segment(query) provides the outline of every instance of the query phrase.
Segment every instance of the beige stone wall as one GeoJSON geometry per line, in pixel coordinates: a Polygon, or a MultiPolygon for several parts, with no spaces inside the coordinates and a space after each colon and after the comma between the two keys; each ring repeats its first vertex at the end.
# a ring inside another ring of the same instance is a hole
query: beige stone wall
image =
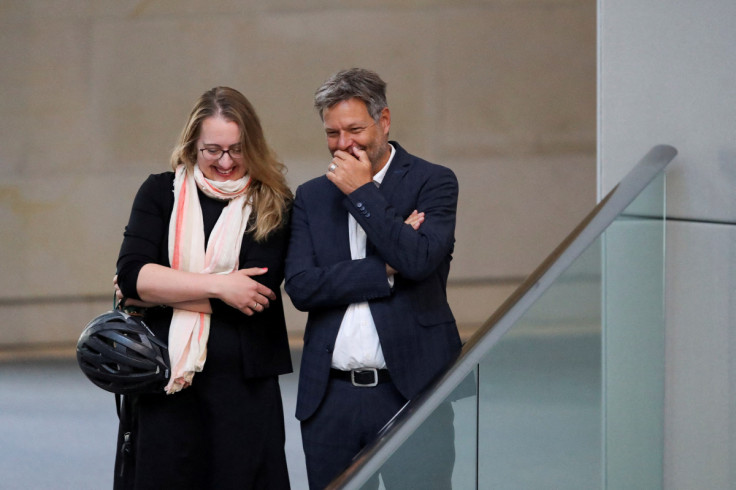
{"type": "MultiPolygon", "coordinates": [[[[169,152],[195,98],[214,85],[230,85],[246,93],[258,110],[270,142],[289,169],[288,179],[292,187],[324,171],[328,156],[320,123],[311,105],[313,91],[332,72],[355,65],[376,69],[387,82],[393,135],[407,150],[456,170],[461,189],[456,246],[449,297],[466,332],[478,326],[593,206],[595,198],[595,139],[596,31],[594,2],[581,0],[393,1],[236,1],[6,0],[0,4],[0,221],[3,236],[0,251],[0,347],[73,345],[85,322],[111,305],[111,277],[134,192],[149,173],[167,170],[169,152]]],[[[305,319],[287,303],[290,330],[298,338],[305,319]]]]}

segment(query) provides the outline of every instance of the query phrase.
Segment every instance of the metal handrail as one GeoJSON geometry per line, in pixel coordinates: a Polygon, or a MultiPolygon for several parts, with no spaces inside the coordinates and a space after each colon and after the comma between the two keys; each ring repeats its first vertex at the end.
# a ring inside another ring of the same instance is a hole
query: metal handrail
{"type": "Polygon", "coordinates": [[[357,489],[368,480],[473,370],[485,355],[555,281],[607,228],[648,185],[651,181],[661,173],[677,154],[677,149],[667,145],[657,145],[650,150],[624,178],[605,197],[484,323],[468,341],[455,362],[416,398],[408,402],[383,429],[375,441],[358,454],[351,465],[329,485],[327,489],[357,489]]]}

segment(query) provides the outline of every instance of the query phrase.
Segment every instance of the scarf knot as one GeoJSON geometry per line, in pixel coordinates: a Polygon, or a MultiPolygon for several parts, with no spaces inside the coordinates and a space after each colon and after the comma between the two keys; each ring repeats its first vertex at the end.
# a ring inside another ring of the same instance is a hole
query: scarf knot
{"type": "MultiPolygon", "coordinates": [[[[214,181],[206,178],[199,167],[195,165],[193,171],[193,177],[199,189],[207,196],[215,199],[228,201],[241,196],[247,191],[250,185],[250,178],[248,174],[241,178],[236,180],[220,181],[214,181]]],[[[184,165],[179,166],[184,168],[184,165]]]]}

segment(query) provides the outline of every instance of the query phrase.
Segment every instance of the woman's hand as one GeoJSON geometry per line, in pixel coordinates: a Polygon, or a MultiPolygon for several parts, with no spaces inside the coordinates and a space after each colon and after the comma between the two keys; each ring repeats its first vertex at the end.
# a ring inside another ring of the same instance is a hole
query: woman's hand
{"type": "Polygon", "coordinates": [[[118,282],[118,275],[116,274],[113,279],[113,284],[115,293],[116,303],[116,304],[120,302],[124,297],[119,287],[118,282]]]}
{"type": "Polygon", "coordinates": [[[245,314],[249,316],[262,311],[269,307],[270,301],[277,299],[276,295],[271,289],[256,281],[251,277],[265,274],[268,268],[250,268],[236,271],[226,275],[218,276],[220,279],[217,297],[230,306],[237,309],[245,314]]]}

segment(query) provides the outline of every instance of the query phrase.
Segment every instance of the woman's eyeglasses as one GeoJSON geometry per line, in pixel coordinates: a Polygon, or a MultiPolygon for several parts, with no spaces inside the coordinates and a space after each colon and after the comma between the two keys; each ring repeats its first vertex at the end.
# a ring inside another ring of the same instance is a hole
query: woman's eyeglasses
{"type": "Polygon", "coordinates": [[[238,145],[225,150],[219,147],[206,147],[199,150],[202,154],[204,159],[211,161],[215,161],[219,160],[227,153],[232,160],[238,160],[242,158],[242,148],[238,145]]]}

